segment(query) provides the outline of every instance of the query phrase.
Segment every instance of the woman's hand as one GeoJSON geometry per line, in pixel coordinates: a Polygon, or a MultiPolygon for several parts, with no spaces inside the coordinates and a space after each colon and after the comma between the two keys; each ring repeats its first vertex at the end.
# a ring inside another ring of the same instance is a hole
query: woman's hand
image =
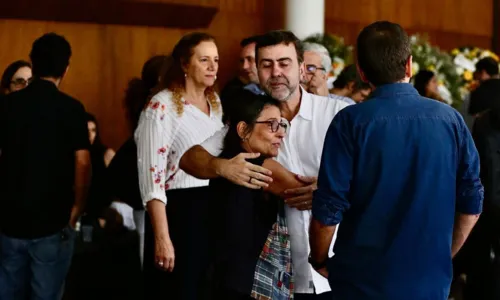
{"type": "Polygon", "coordinates": [[[155,234],[155,265],[162,270],[172,272],[174,268],[175,260],[175,254],[173,245],[170,238],[166,213],[166,205],[162,201],[155,199],[147,203],[147,210],[150,216],[154,234],[155,234]]]}
{"type": "Polygon", "coordinates": [[[173,245],[169,237],[157,237],[155,240],[155,261],[158,268],[165,271],[172,272],[174,268],[175,264],[175,253],[173,245]]]}

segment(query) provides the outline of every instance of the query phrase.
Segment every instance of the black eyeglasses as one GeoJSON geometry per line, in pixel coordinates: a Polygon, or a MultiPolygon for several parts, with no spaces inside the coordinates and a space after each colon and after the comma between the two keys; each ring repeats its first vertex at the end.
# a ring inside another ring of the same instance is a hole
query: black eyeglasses
{"type": "Polygon", "coordinates": [[[30,79],[26,80],[23,78],[17,78],[11,81],[11,83],[15,85],[17,87],[24,87],[31,83],[32,79],[33,78],[28,78],[30,79]]]}
{"type": "Polygon", "coordinates": [[[289,130],[288,129],[290,126],[289,122],[285,119],[282,119],[279,121],[275,119],[273,120],[261,121],[257,121],[254,123],[259,124],[268,124],[272,132],[274,133],[278,131],[280,127],[283,128],[285,133],[289,130]]]}
{"type": "Polygon", "coordinates": [[[319,67],[315,65],[309,64],[310,65],[306,65],[306,71],[309,73],[314,73],[318,70],[322,70],[322,71],[326,72],[326,69],[322,67],[319,67]]]}

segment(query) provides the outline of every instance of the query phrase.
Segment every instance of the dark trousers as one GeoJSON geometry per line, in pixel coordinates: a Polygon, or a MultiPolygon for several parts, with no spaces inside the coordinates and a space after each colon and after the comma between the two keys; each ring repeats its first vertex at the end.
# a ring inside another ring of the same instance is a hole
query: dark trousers
{"type": "Polygon", "coordinates": [[[61,298],[65,278],[70,266],[73,252],[76,233],[68,227],[53,235],[41,238],[28,240],[13,238],[0,234],[0,299],[5,300],[17,300],[29,298],[39,300],[55,300],[61,298]]]}
{"type": "Polygon", "coordinates": [[[207,270],[209,265],[210,249],[214,249],[209,239],[210,229],[210,205],[208,187],[167,191],[168,202],[166,207],[169,232],[175,253],[175,266],[172,273],[158,269],[155,260],[155,242],[150,217],[146,213],[145,228],[144,275],[145,296],[146,299],[197,300],[204,299],[208,293],[207,280],[207,270]]]}
{"type": "Polygon", "coordinates": [[[294,300],[332,300],[333,298],[333,296],[331,292],[326,292],[328,293],[323,293],[318,295],[316,294],[294,294],[294,300]]]}
{"type": "Polygon", "coordinates": [[[240,293],[236,291],[228,289],[222,288],[218,288],[215,294],[213,294],[211,299],[226,300],[252,300],[253,298],[248,295],[240,293]]]}
{"type": "Polygon", "coordinates": [[[455,277],[462,273],[466,274],[466,283],[464,289],[464,300],[487,300],[500,299],[500,209],[485,204],[484,211],[462,249],[454,260],[455,277]],[[495,258],[490,257],[493,251],[495,258]]]}

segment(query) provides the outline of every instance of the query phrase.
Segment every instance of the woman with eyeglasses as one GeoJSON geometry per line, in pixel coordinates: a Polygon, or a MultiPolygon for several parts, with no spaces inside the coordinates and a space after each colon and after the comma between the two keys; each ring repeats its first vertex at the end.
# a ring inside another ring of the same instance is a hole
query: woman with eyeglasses
{"type": "Polygon", "coordinates": [[[290,125],[286,119],[282,118],[278,101],[266,95],[256,95],[243,89],[237,97],[239,105],[232,107],[230,112],[223,111],[228,118],[228,132],[225,138],[223,151],[220,156],[224,158],[231,158],[242,152],[253,153],[260,153],[259,158],[248,161],[263,166],[273,171],[273,183],[269,190],[256,190],[237,185],[221,177],[210,181],[213,207],[211,214],[214,221],[213,244],[206,249],[215,248],[214,263],[214,297],[221,299],[279,299],[272,295],[289,296],[293,293],[293,279],[289,244],[284,216],[284,201],[273,195],[282,195],[284,188],[301,186],[293,174],[272,159],[277,156],[283,139],[290,125]],[[281,281],[280,288],[272,285],[281,281]]]}
{"type": "Polygon", "coordinates": [[[32,68],[30,63],[22,60],[18,60],[8,66],[5,70],[2,76],[0,83],[0,94],[4,95],[20,90],[24,88],[29,84],[32,79],[32,68]]]}

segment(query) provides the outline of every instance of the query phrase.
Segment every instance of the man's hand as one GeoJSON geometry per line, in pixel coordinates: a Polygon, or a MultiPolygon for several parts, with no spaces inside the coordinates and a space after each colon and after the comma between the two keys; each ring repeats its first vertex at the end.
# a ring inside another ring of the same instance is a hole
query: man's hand
{"type": "Polygon", "coordinates": [[[297,179],[306,184],[308,184],[307,186],[294,189],[285,190],[285,196],[286,194],[285,203],[289,206],[295,208],[299,210],[310,210],[312,207],[312,201],[313,193],[317,188],[317,177],[309,177],[297,175],[297,179]]]}
{"type": "Polygon", "coordinates": [[[272,172],[260,166],[250,163],[245,159],[253,159],[259,157],[260,153],[241,153],[229,160],[219,159],[216,170],[217,170],[217,174],[238,185],[253,189],[259,189],[268,187],[268,183],[272,182],[272,177],[271,179],[272,172]]]}

